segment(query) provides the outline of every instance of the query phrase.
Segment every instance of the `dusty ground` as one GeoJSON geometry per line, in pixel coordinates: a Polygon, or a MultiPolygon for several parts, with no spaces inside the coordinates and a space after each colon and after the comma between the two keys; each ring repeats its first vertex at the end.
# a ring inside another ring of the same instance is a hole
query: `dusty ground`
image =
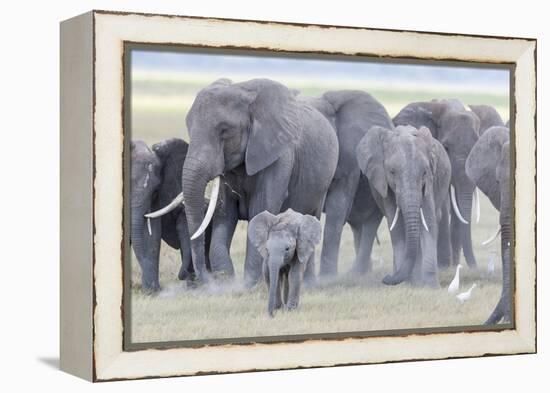
{"type": "MultiPolygon", "coordinates": [[[[390,288],[381,283],[383,276],[392,270],[391,250],[386,221],[381,224],[379,234],[381,244],[374,248],[374,271],[367,276],[349,277],[345,273],[350,267],[354,257],[352,234],[348,227],[344,227],[339,264],[340,276],[333,284],[303,289],[299,310],[292,312],[279,312],[274,319],[267,316],[267,291],[264,283],[252,291],[241,290],[241,283],[245,249],[246,223],[239,223],[231,250],[237,273],[237,281],[225,288],[208,288],[190,290],[176,278],[180,263],[179,253],[163,244],[160,265],[161,293],[155,296],[141,294],[139,266],[132,255],[132,342],[146,342],[336,332],[341,332],[482,324],[491,312],[499,297],[501,284],[500,259],[497,252],[498,240],[488,248],[480,244],[492,234],[498,222],[498,214],[483,195],[481,222],[473,227],[474,246],[479,266],[478,271],[462,268],[461,291],[466,291],[474,281],[477,286],[470,301],[461,306],[455,297],[446,292],[455,270],[440,271],[441,290],[418,289],[405,285],[390,288]],[[491,277],[487,275],[486,268],[492,252],[497,269],[491,277]]],[[[142,139],[151,144],[166,138],[177,136],[186,139],[185,115],[197,91],[205,84],[182,80],[150,79],[136,77],[133,86],[134,98],[132,124],[134,139],[142,139]]],[[[388,109],[392,116],[408,102],[427,99],[456,97],[468,103],[485,103],[495,105],[505,120],[508,119],[507,97],[500,95],[443,91],[426,91],[370,90],[388,109]]],[[[300,88],[305,94],[315,95],[334,86],[309,88],[305,86],[290,86],[300,88]]]]}

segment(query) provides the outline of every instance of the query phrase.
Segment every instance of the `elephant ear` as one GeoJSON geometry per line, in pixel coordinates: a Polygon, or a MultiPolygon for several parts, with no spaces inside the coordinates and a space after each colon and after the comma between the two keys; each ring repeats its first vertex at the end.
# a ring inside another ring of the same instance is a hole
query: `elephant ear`
{"type": "Polygon", "coordinates": [[[171,138],[158,143],[151,147],[160,162],[159,173],[161,183],[159,190],[160,205],[164,205],[168,204],[180,193],[182,188],[181,184],[182,178],[181,174],[183,165],[188,151],[188,144],[184,140],[176,138],[171,138]]]}
{"type": "MultiPolygon", "coordinates": [[[[184,140],[176,138],[171,138],[158,143],[152,146],[153,152],[159,157],[163,164],[170,160],[170,158],[179,157],[185,159],[187,152],[188,148],[188,144],[184,140]]],[[[183,160],[182,163],[183,166],[183,160]]]]}
{"type": "Polygon", "coordinates": [[[389,130],[379,126],[373,126],[361,140],[356,149],[356,153],[357,161],[361,170],[366,176],[371,184],[380,195],[384,198],[387,196],[387,190],[388,186],[384,166],[384,155],[383,151],[384,139],[389,130]]]}
{"type": "Polygon", "coordinates": [[[472,149],[466,161],[466,174],[482,192],[487,195],[496,208],[500,208],[500,191],[498,185],[496,169],[501,157],[502,148],[505,143],[509,141],[509,130],[504,127],[491,127],[482,134],[472,149]]]}
{"type": "Polygon", "coordinates": [[[248,224],[248,238],[252,245],[257,249],[264,260],[267,256],[267,251],[266,244],[268,236],[269,231],[271,227],[276,221],[276,216],[267,211],[263,211],[255,216],[248,224]]]}
{"type": "Polygon", "coordinates": [[[253,175],[272,164],[296,141],[300,131],[299,107],[292,92],[282,85],[271,81],[256,81],[256,97],[250,106],[251,120],[251,128],[246,151],[245,163],[247,175],[253,175]]]}
{"type": "Polygon", "coordinates": [[[298,258],[300,263],[307,263],[307,262],[314,251],[316,244],[318,244],[321,238],[321,226],[320,222],[316,217],[309,215],[303,215],[298,231],[297,242],[297,250],[298,258]]]}

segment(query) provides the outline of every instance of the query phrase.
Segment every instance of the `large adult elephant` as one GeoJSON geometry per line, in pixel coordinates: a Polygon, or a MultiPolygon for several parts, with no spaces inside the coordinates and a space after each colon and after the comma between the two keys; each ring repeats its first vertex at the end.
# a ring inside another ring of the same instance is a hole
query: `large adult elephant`
{"type": "MultiPolygon", "coordinates": [[[[256,79],[240,83],[233,83],[225,78],[217,81],[203,89],[198,93],[186,119],[190,140],[189,150],[183,167],[182,182],[189,230],[192,235],[192,253],[195,270],[202,281],[210,279],[204,264],[204,248],[202,234],[214,214],[218,188],[214,187],[207,215],[203,214],[202,206],[203,196],[207,183],[212,180],[219,185],[220,177],[229,178],[239,172],[246,175],[239,180],[246,186],[239,208],[249,220],[264,210],[276,214],[289,208],[301,213],[320,217],[328,188],[336,168],[338,157],[338,141],[328,120],[310,105],[297,100],[294,92],[277,82],[267,79],[256,79]]],[[[261,257],[255,248],[248,241],[245,265],[245,283],[250,286],[257,282],[261,274],[261,257]]],[[[312,259],[306,269],[306,277],[313,278],[314,268],[312,259]]]]}
{"type": "Polygon", "coordinates": [[[188,148],[187,142],[174,138],[156,144],[150,149],[144,141],[131,141],[131,183],[130,187],[131,199],[131,243],[142,271],[142,288],[146,291],[156,291],[160,290],[159,279],[159,256],[161,240],[165,241],[170,247],[180,250],[182,262],[178,277],[183,280],[189,278],[193,273],[193,267],[191,261],[191,249],[184,206],[180,205],[169,213],[160,218],[145,218],[146,214],[170,202],[181,191],[181,172],[188,148]]]}
{"type": "Polygon", "coordinates": [[[451,165],[443,147],[431,134],[426,127],[416,128],[409,126],[399,126],[393,130],[375,126],[366,134],[357,147],[357,159],[361,170],[367,177],[375,200],[388,221],[394,256],[394,272],[383,279],[384,284],[393,285],[406,281],[422,286],[439,287],[437,253],[440,223],[444,206],[448,201],[448,191],[451,174],[451,165]]]}
{"type": "Polygon", "coordinates": [[[510,164],[510,133],[508,127],[491,127],[479,139],[472,150],[466,162],[466,171],[468,175],[477,186],[488,197],[495,208],[500,211],[500,217],[502,272],[503,276],[501,298],[485,324],[494,324],[503,319],[510,321],[511,315],[510,261],[511,227],[512,214],[511,209],[510,164]]]}
{"type": "Polygon", "coordinates": [[[497,110],[493,107],[489,105],[480,104],[478,105],[469,105],[469,108],[477,115],[480,120],[480,134],[482,134],[488,129],[495,126],[504,126],[504,123],[500,115],[497,110]]]}
{"type": "MultiPolygon", "coordinates": [[[[466,174],[465,169],[465,163],[469,153],[479,138],[480,132],[480,121],[477,115],[472,111],[467,111],[459,100],[452,99],[450,100],[436,100],[429,102],[417,102],[409,104],[400,111],[393,119],[394,125],[410,125],[417,128],[424,126],[428,128],[432,134],[444,147],[450,160],[452,171],[450,195],[454,214],[451,215],[450,229],[451,235],[452,259],[454,265],[459,263],[461,250],[469,267],[476,268],[477,264],[473,250],[471,235],[471,221],[473,201],[478,199],[474,184],[466,174]]],[[[476,202],[477,221],[479,219],[479,201],[476,202]]]]}
{"type": "Polygon", "coordinates": [[[326,198],[325,209],[326,217],[320,266],[320,274],[326,276],[335,275],[338,270],[338,259],[342,229],[346,222],[351,226],[355,242],[356,259],[353,268],[353,272],[362,273],[372,270],[371,255],[373,242],[383,214],[374,201],[367,178],[361,176],[361,171],[357,162],[356,149],[361,140],[374,125],[393,130],[393,123],[385,108],[367,92],[351,90],[329,91],[319,98],[310,99],[311,104],[328,118],[334,126],[339,141],[339,155],[337,168],[326,198]]]}

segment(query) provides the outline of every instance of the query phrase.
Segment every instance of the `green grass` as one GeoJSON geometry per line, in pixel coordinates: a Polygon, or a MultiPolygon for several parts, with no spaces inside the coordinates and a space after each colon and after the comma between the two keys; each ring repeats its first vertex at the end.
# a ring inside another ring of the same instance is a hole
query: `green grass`
{"type": "MultiPolygon", "coordinates": [[[[355,256],[351,231],[348,226],[344,227],[341,245],[339,267],[340,275],[334,282],[303,289],[299,308],[292,312],[279,311],[273,319],[267,316],[267,289],[263,282],[251,292],[241,288],[242,283],[246,238],[246,223],[242,222],[238,224],[231,251],[238,279],[224,287],[189,289],[176,278],[180,263],[179,252],[162,245],[160,267],[161,293],[153,296],[143,294],[140,289],[140,271],[136,260],[132,254],[132,316],[132,342],[164,341],[340,332],[474,325],[483,323],[499,299],[501,286],[500,260],[496,241],[489,247],[482,247],[480,243],[492,234],[498,223],[498,213],[481,194],[481,222],[473,225],[473,243],[479,266],[477,272],[467,268],[462,269],[461,291],[468,289],[472,282],[478,283],[471,300],[462,305],[446,289],[454,274],[452,269],[440,271],[441,290],[415,288],[405,284],[394,287],[387,287],[381,283],[382,277],[392,271],[392,253],[386,221],[381,224],[379,234],[381,244],[374,247],[374,271],[367,275],[350,277],[346,273],[350,268],[355,256]],[[485,272],[490,253],[494,253],[497,270],[490,278],[485,272]]],[[[180,79],[154,78],[136,82],[133,91],[132,131],[134,139],[142,139],[151,144],[166,138],[177,137],[188,139],[185,127],[185,116],[196,92],[208,82],[180,79]]],[[[506,120],[508,115],[507,97],[489,93],[468,93],[453,91],[372,90],[368,90],[384,104],[392,116],[410,101],[438,98],[458,98],[467,103],[483,103],[494,105],[506,120]]],[[[309,87],[302,84],[298,87],[307,95],[317,95],[323,92],[316,83],[309,87]]],[[[316,252],[318,261],[321,249],[318,245],[316,252]]]]}

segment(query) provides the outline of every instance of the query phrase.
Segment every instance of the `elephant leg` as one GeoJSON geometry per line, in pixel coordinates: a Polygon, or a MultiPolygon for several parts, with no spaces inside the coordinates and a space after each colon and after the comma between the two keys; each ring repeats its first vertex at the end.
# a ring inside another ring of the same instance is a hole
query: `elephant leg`
{"type": "Polygon", "coordinates": [[[379,226],[383,216],[378,208],[371,213],[364,224],[363,222],[359,247],[359,251],[352,271],[362,274],[373,270],[372,261],[371,257],[373,245],[377,232],[379,226]]]}
{"type": "Polygon", "coordinates": [[[341,179],[333,180],[326,197],[324,210],[326,214],[320,265],[320,275],[325,276],[337,275],[338,271],[338,261],[341,237],[342,231],[352,205],[359,178],[359,174],[353,174],[341,179]]]}
{"type": "Polygon", "coordinates": [[[354,240],[354,248],[356,256],[356,260],[354,263],[354,266],[356,262],[357,264],[357,259],[359,255],[360,244],[361,240],[361,235],[362,225],[350,224],[350,228],[351,227],[354,240]]]}
{"type": "MultiPolygon", "coordinates": [[[[293,310],[297,308],[299,304],[301,284],[303,275],[303,265],[296,261],[292,263],[290,269],[288,273],[288,285],[289,289],[288,296],[288,300],[286,306],[288,310],[293,310]]],[[[313,254],[310,258],[314,258],[313,254]]]]}
{"type": "Polygon", "coordinates": [[[190,238],[188,231],[188,224],[184,214],[181,214],[178,218],[176,224],[176,229],[180,245],[181,265],[178,275],[178,279],[181,280],[193,279],[194,273],[192,261],[191,245],[190,238]]]}
{"type": "Polygon", "coordinates": [[[236,201],[232,200],[224,200],[224,208],[217,211],[213,220],[209,253],[209,258],[212,272],[216,275],[224,275],[228,277],[234,277],[234,268],[230,254],[230,249],[232,240],[238,220],[238,209],[236,201]]]}
{"type": "Polygon", "coordinates": [[[462,248],[462,236],[461,225],[463,225],[455,215],[456,214],[452,214],[451,216],[450,233],[452,253],[452,261],[454,267],[460,263],[460,259],[462,248]]]}
{"type": "Polygon", "coordinates": [[[451,246],[450,221],[449,218],[449,205],[447,201],[443,205],[441,212],[441,217],[439,221],[438,239],[437,248],[437,259],[439,267],[449,267],[451,264],[452,255],[451,246]]]}
{"type": "Polygon", "coordinates": [[[303,276],[304,283],[309,286],[313,286],[316,282],[315,267],[315,257],[313,252],[313,256],[307,262],[303,276]]]}

